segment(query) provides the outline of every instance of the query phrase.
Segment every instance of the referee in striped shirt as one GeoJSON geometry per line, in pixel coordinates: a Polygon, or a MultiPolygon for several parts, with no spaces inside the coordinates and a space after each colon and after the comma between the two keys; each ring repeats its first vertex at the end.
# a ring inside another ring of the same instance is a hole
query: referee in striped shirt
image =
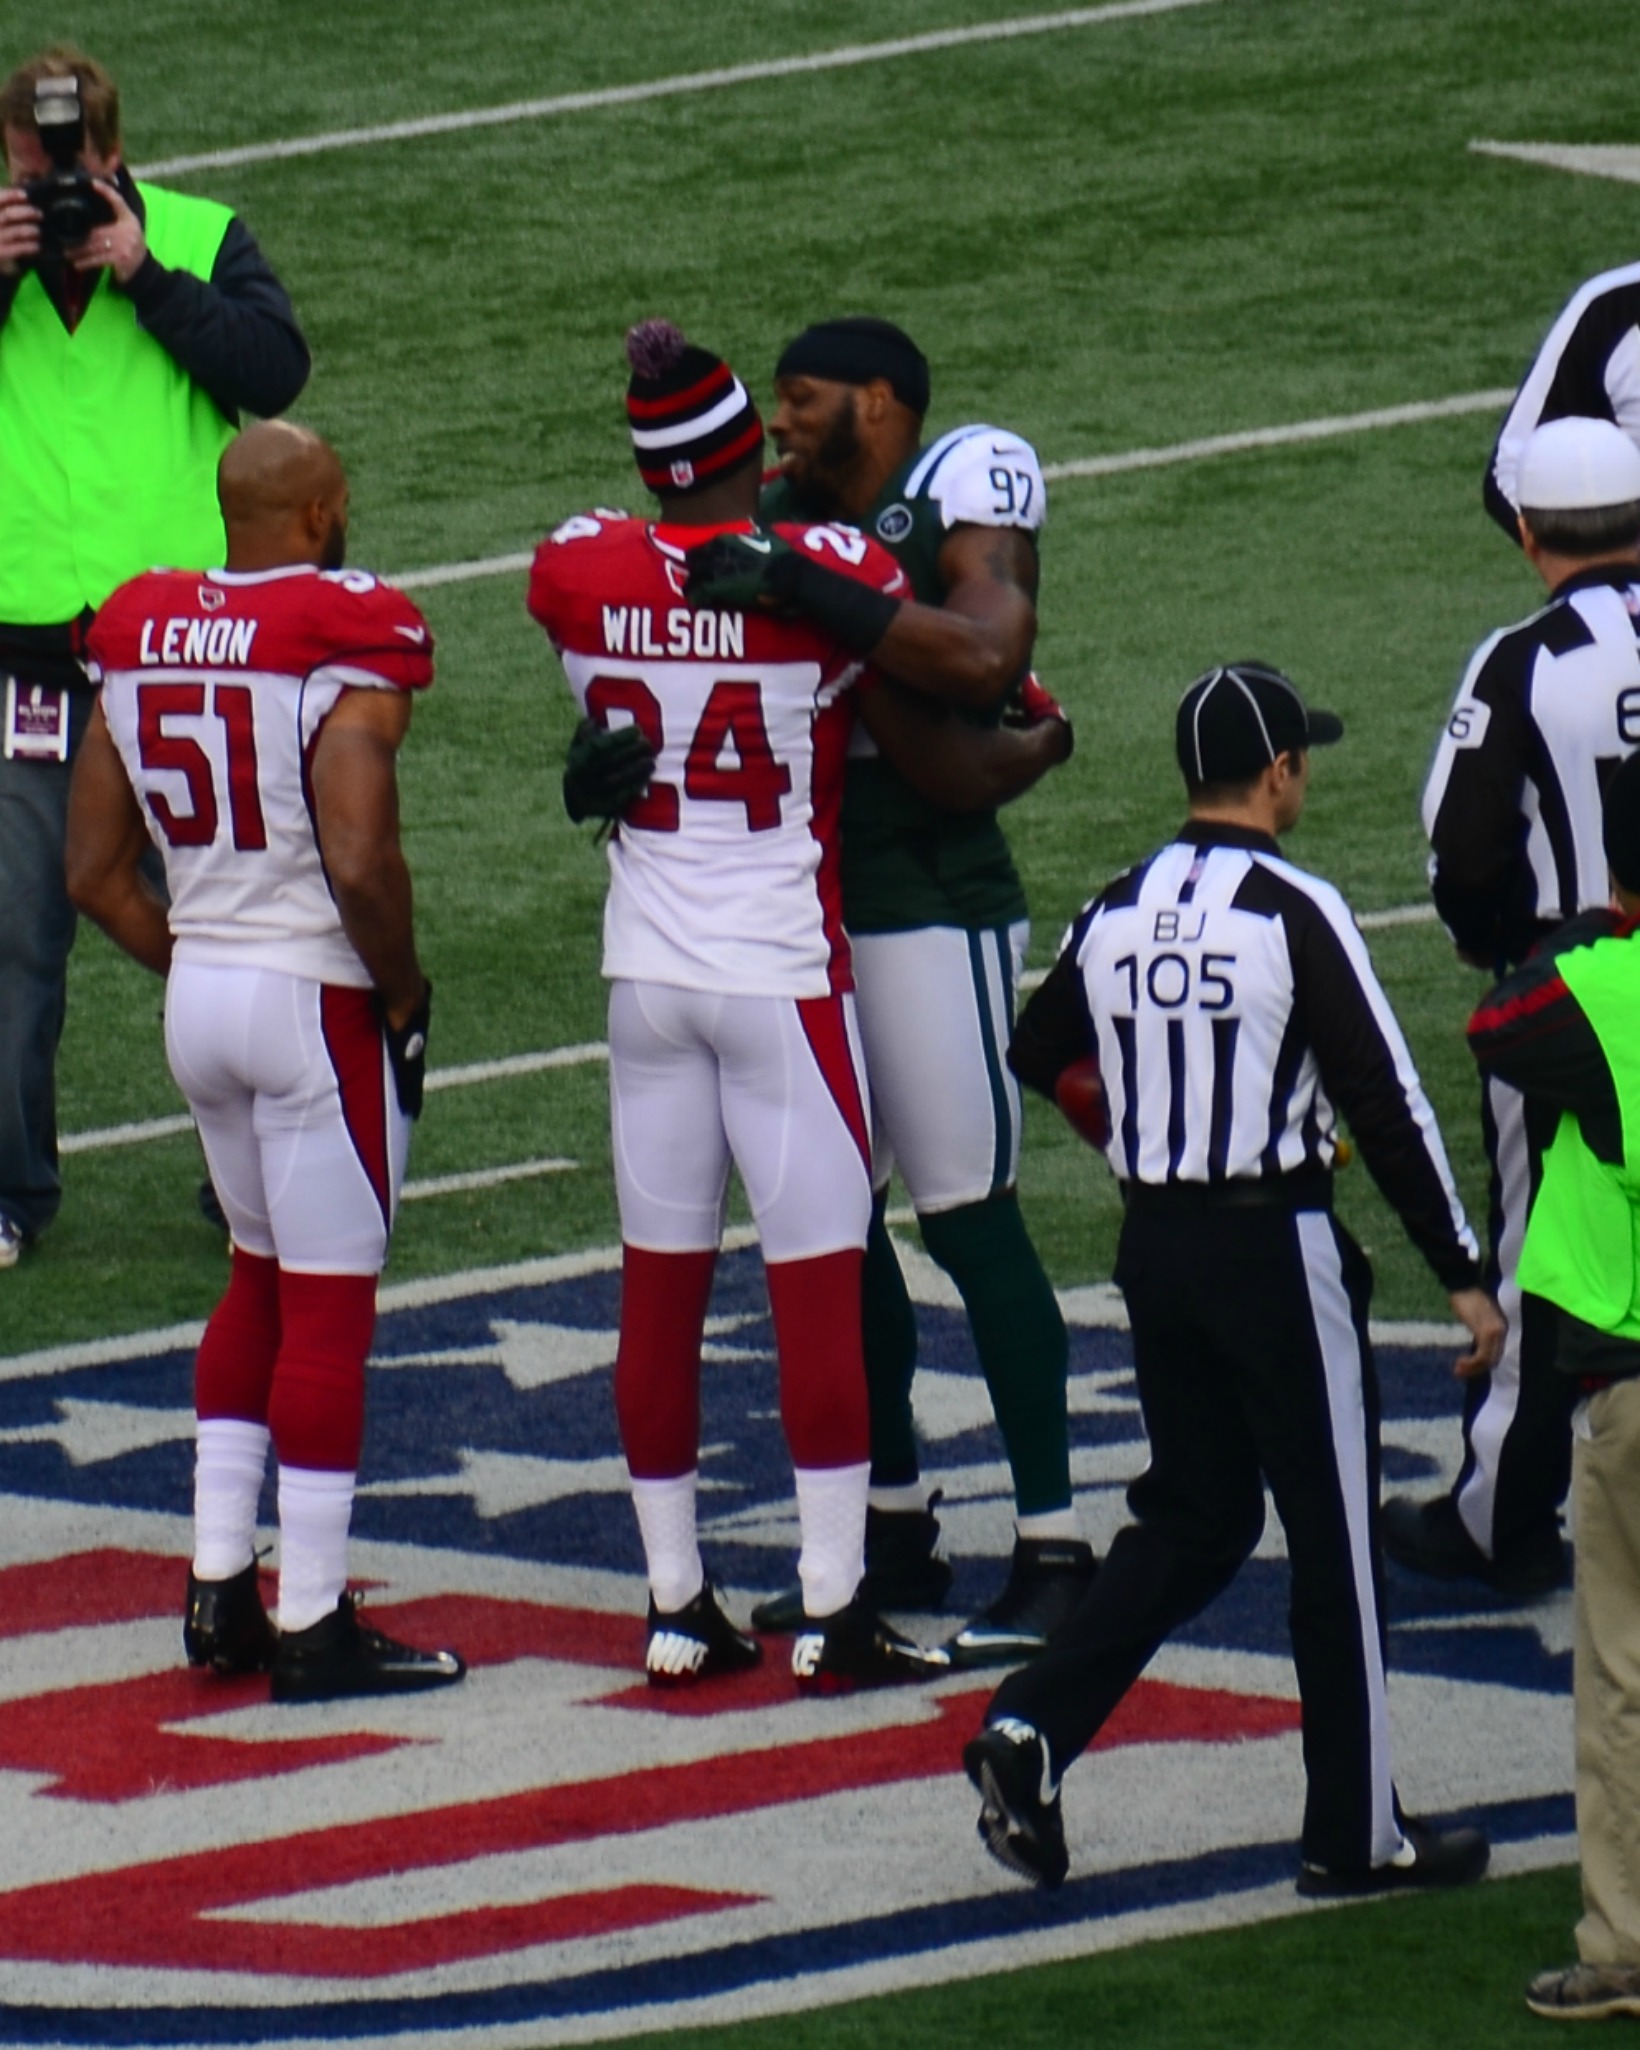
{"type": "Polygon", "coordinates": [[[1587,417],[1614,423],[1640,447],[1640,263],[1631,263],[1599,274],[1582,284],[1557,316],[1520,385],[1501,426],[1482,487],[1486,509],[1512,541],[1520,544],[1519,511],[1529,501],[1521,496],[1520,469],[1527,445],[1538,426],[1570,417],[1587,417]]]}
{"type": "Polygon", "coordinates": [[[1312,748],[1341,738],[1337,718],[1308,710],[1287,678],[1244,662],[1199,678],[1178,708],[1177,750],[1189,793],[1189,819],[1175,840],[1110,884],[1077,918],[1055,968],[1022,1015],[1008,1057],[1023,1082],[1049,1096],[1110,1159],[1126,1208],[1115,1276],[1128,1303],[1150,1464],[1128,1492],[1132,1515],[1078,1609],[1041,1655],[1001,1684],[964,1762],[983,1799],[980,1834],[995,1857],[1027,1878],[1054,1887],[1068,1869],[1057,1785],[1168,1635],[1226,1587],[1260,1539],[1267,1483],[1286,1532],[1292,1574],[1291,1635],[1302,1703],[1307,1783],[1299,1891],[1327,1895],[1468,1882],[1485,1870],[1487,1843],[1474,1829],[1443,1834],[1401,1815],[1390,1771],[1378,1537],[1379,1406],[1366,1317],[1372,1277],[1365,1256],[1331,1214],[1339,1114],[1474,1341],[1456,1371],[1474,1375],[1496,1358],[1504,1335],[1426,1098],[1346,902],[1333,887],[1282,860],[1276,841],[1302,813],[1312,748]]]}
{"type": "MultiPolygon", "coordinates": [[[[1463,960],[1500,978],[1571,918],[1607,905],[1610,884],[1602,838],[1602,793],[1620,763],[1640,746],[1640,451],[1615,422],[1568,416],[1536,429],[1519,464],[1519,538],[1548,596],[1526,619],[1486,638],[1467,667],[1434,758],[1423,800],[1433,901],[1463,960]]],[[[1483,1082],[1482,1127],[1491,1180],[1489,1272],[1511,1329],[1495,1370],[1465,1388],[1462,1465],[1451,1489],[1430,1499],[1395,1496],[1384,1507],[1383,1540],[1388,1557],[1416,1572],[1479,1579],[1506,1601],[1537,1600],[1568,1580],[1558,1518],[1572,1469],[1570,1423],[1577,1384],[1554,1365],[1558,1323],[1545,1302],[1519,1289],[1516,1267],[1556,1119],[1493,1073],[1483,1082]]]]}

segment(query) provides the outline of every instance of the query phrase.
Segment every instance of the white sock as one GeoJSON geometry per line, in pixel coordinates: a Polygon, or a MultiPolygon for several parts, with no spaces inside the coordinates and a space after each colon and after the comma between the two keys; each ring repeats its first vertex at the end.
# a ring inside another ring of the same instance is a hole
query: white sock
{"type": "Polygon", "coordinates": [[[1082,1534],[1074,1506],[1065,1509],[1015,1518],[1018,1537],[1030,1541],[1078,1541],[1082,1534]]]}
{"type": "Polygon", "coordinates": [[[829,1469],[795,1469],[795,1482],[802,1539],[798,1568],[806,1615],[814,1620],[837,1613],[851,1601],[864,1575],[864,1533],[870,1465],[866,1463],[829,1469]]]}
{"type": "Polygon", "coordinates": [[[890,1513],[923,1512],[928,1506],[923,1482],[919,1480],[906,1485],[890,1487],[871,1486],[868,1495],[869,1506],[876,1511],[890,1513]]]}
{"type": "Polygon", "coordinates": [[[270,1439],[266,1425],[233,1418],[204,1418],[197,1421],[194,1493],[194,1573],[202,1580],[219,1581],[232,1578],[254,1561],[256,1516],[270,1439]]]}
{"type": "Polygon", "coordinates": [[[629,1478],[634,1506],[646,1557],[649,1585],[657,1610],[669,1615],[685,1607],[701,1591],[705,1578],[697,1537],[696,1510],[697,1472],[693,1470],[684,1475],[665,1479],[629,1478]]]}
{"type": "Polygon", "coordinates": [[[277,1625],[284,1632],[304,1630],[332,1613],[346,1587],[348,1536],[356,1477],[354,1473],[282,1467],[279,1474],[280,1565],[277,1625]]]}

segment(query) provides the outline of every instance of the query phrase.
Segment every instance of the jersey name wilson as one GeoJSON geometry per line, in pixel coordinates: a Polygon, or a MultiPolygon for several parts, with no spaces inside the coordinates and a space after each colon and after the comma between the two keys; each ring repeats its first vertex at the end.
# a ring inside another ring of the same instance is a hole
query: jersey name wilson
{"type": "Polygon", "coordinates": [[[614,655],[704,659],[745,659],[745,619],[742,614],[692,610],[684,605],[667,610],[662,621],[664,636],[657,632],[657,613],[647,606],[602,606],[602,631],[606,651],[614,655]]]}
{"type": "Polygon", "coordinates": [[[171,617],[162,625],[152,617],[143,621],[137,655],[142,665],[248,666],[259,621],[221,616],[215,618],[171,617]]]}

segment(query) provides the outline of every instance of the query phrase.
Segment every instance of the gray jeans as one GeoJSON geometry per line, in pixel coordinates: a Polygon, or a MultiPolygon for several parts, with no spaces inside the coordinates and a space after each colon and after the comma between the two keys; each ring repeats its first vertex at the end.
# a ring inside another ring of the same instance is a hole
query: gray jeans
{"type": "Polygon", "coordinates": [[[65,1018],[67,965],[77,921],[66,891],[64,861],[70,765],[0,757],[0,1209],[28,1235],[38,1234],[53,1220],[61,1200],[56,1131],[55,1060],[65,1018]]]}

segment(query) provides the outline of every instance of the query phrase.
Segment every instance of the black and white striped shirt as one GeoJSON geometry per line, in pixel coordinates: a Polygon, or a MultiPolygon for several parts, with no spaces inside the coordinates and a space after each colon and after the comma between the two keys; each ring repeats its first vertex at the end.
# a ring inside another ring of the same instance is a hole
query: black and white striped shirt
{"type": "Polygon", "coordinates": [[[1639,262],[1598,275],[1581,286],[1557,318],[1523,380],[1500,430],[1483,486],[1486,508],[1512,538],[1518,540],[1516,521],[1518,468],[1527,439],[1540,424],[1576,415],[1613,421],[1640,446],[1640,266],[1639,262]]]}
{"type": "Polygon", "coordinates": [[[1558,587],[1547,605],[1528,619],[1487,639],[1472,657],[1438,747],[1423,798],[1423,820],[1431,842],[1431,882],[1436,908],[1464,955],[1489,968],[1520,961],[1546,929],[1609,900],[1609,884],[1602,839],[1602,799],[1605,781],[1640,739],[1640,567],[1604,565],[1579,572],[1558,587]]]}
{"type": "Polygon", "coordinates": [[[1341,1112],[1370,1170],[1446,1289],[1476,1285],[1477,1254],[1435,1122],[1406,1045],[1346,902],[1332,886],[1282,860],[1274,839],[1238,825],[1192,820],[1174,841],[1112,882],[1076,919],[1056,966],[1023,1012],[1008,1057],[1019,1079],[1052,1098],[1061,1072],[1090,1051],[1097,1056],[1111,1116],[1110,1165],[1124,1183],[1213,1187],[1294,1176],[1319,1184],[1336,1163],[1341,1112]]]}

